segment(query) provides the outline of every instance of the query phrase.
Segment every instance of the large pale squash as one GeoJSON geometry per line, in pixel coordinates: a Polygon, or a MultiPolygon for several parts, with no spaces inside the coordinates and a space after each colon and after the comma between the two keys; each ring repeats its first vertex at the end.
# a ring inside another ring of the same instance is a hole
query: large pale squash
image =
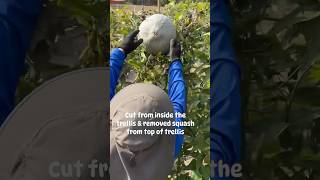
{"type": "Polygon", "coordinates": [[[160,14],[154,14],[154,15],[147,17],[141,24],[139,28],[140,31],[138,37],[143,39],[143,43],[145,46],[148,52],[155,55],[159,53],[163,54],[167,54],[169,52],[170,44],[170,40],[176,38],[176,29],[173,23],[170,18],[164,15],[160,14]]]}

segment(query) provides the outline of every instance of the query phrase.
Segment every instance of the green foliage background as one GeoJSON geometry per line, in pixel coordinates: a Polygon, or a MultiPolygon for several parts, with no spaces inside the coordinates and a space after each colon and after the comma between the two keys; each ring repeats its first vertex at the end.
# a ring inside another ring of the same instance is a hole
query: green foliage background
{"type": "MultiPolygon", "coordinates": [[[[238,0],[230,3],[234,19],[234,40],[238,57],[242,70],[242,103],[244,138],[243,152],[244,175],[243,180],[320,180],[320,35],[320,4],[318,0],[238,0]]],[[[108,20],[109,10],[105,6],[108,1],[104,0],[53,0],[46,2],[41,21],[35,34],[32,47],[27,56],[28,67],[22,79],[17,92],[17,102],[46,80],[67,71],[87,67],[107,65],[109,46],[108,26],[104,24],[108,20]],[[84,43],[80,53],[73,57],[73,51],[67,55],[80,61],[74,66],[67,66],[52,64],[47,60],[58,55],[50,49],[57,44],[56,37],[65,37],[69,32],[79,28],[83,31],[84,43]]],[[[180,39],[183,47],[183,62],[188,91],[188,120],[194,120],[197,126],[190,128],[186,128],[186,137],[182,153],[176,162],[171,179],[209,179],[209,173],[209,78],[209,43],[210,39],[209,28],[209,3],[187,0],[179,3],[170,2],[161,12],[171,17],[177,25],[180,39]]],[[[149,58],[143,46],[129,56],[121,78],[119,89],[129,84],[137,82],[151,82],[165,89],[167,85],[167,71],[169,63],[167,57],[160,56],[149,58]]],[[[116,47],[123,36],[132,30],[137,29],[144,15],[151,12],[132,14],[127,8],[121,9],[111,9],[111,48],[116,47]]]]}
{"type": "Polygon", "coordinates": [[[16,100],[18,104],[22,99],[45,81],[63,73],[82,68],[88,67],[107,66],[107,62],[109,43],[108,27],[106,23],[108,19],[109,11],[107,4],[110,1],[104,0],[48,0],[44,2],[42,12],[39,17],[38,24],[35,29],[31,45],[26,58],[26,68],[16,93],[16,100]],[[51,61],[55,59],[59,59],[60,63],[55,63],[51,61]]]}
{"type": "MultiPolygon", "coordinates": [[[[187,89],[187,120],[193,120],[196,127],[186,128],[185,141],[182,152],[176,163],[170,179],[209,179],[210,175],[209,164],[209,148],[210,150],[209,127],[210,123],[209,118],[210,72],[209,58],[210,42],[209,3],[205,2],[193,2],[188,0],[180,3],[171,2],[161,9],[161,13],[171,17],[177,28],[179,41],[181,41],[183,52],[182,58],[187,89]]],[[[123,71],[118,89],[121,89],[129,84],[139,82],[152,83],[166,90],[167,89],[168,71],[169,62],[168,57],[162,56],[150,57],[141,45],[139,48],[127,57],[126,66],[123,71]]],[[[129,7],[124,6],[120,8],[111,8],[111,14],[110,18],[111,24],[110,28],[111,48],[117,47],[121,41],[122,38],[130,32],[138,28],[144,16],[155,13],[153,12],[139,12],[133,13],[129,7]]]]}
{"type": "Polygon", "coordinates": [[[320,2],[316,0],[239,0],[231,3],[235,27],[234,31],[235,45],[240,63],[242,67],[242,102],[245,138],[243,147],[244,157],[244,180],[316,180],[320,179],[320,78],[320,2]]]}

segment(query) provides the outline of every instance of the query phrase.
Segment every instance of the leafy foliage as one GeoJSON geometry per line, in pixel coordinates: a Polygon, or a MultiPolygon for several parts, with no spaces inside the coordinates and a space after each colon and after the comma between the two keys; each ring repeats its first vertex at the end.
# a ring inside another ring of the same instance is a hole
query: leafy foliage
{"type": "MultiPolygon", "coordinates": [[[[183,52],[184,77],[185,77],[188,95],[187,112],[187,120],[193,120],[195,123],[195,127],[185,128],[185,141],[182,152],[176,163],[175,168],[170,178],[173,179],[209,179],[210,174],[209,165],[210,160],[209,155],[210,142],[209,135],[209,108],[210,68],[209,61],[210,39],[209,10],[209,3],[201,2],[194,3],[191,1],[176,3],[172,1],[162,9],[161,13],[166,15],[172,18],[177,28],[179,40],[181,41],[183,52]]],[[[127,57],[126,66],[121,77],[120,83],[118,88],[120,89],[130,84],[139,82],[152,83],[166,90],[167,87],[169,62],[168,57],[161,55],[154,57],[148,55],[142,46],[127,57]]],[[[149,14],[157,13],[159,12],[141,12],[133,13],[128,6],[119,8],[111,8],[111,15],[110,19],[111,23],[110,35],[112,48],[117,47],[124,35],[138,28],[143,19],[149,14]]]]}
{"type": "Polygon", "coordinates": [[[236,50],[243,70],[242,93],[242,103],[245,134],[244,145],[244,163],[245,175],[244,180],[316,180],[320,178],[320,156],[319,152],[320,148],[320,75],[320,5],[319,1],[307,0],[284,0],[274,1],[264,0],[258,1],[246,0],[232,2],[232,8],[235,19],[235,29],[234,33],[236,50]]]}
{"type": "Polygon", "coordinates": [[[106,23],[108,12],[106,0],[51,0],[44,3],[42,14],[40,15],[38,24],[35,31],[31,46],[26,59],[27,65],[26,71],[20,82],[17,92],[17,102],[21,101],[20,100],[45,81],[62,73],[86,67],[107,66],[107,55],[108,30],[106,23]]]}

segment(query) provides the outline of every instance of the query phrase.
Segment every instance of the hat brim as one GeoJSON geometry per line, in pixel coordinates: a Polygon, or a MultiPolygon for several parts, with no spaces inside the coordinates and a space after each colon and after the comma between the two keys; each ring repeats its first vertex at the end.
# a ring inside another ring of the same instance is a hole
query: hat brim
{"type": "MultiPolygon", "coordinates": [[[[90,68],[88,69],[79,70],[64,74],[49,81],[39,87],[23,100],[14,110],[9,116],[3,125],[0,129],[0,179],[8,179],[12,167],[12,163],[17,159],[17,156],[21,150],[25,145],[41,127],[45,121],[54,117],[61,116],[72,113],[77,112],[81,109],[86,109],[86,107],[95,106],[99,105],[101,109],[105,109],[106,112],[109,112],[109,90],[108,86],[109,82],[109,68],[90,68]]],[[[95,133],[95,135],[103,135],[103,137],[92,137],[92,139],[99,139],[91,143],[101,143],[97,147],[106,148],[104,149],[97,149],[97,152],[105,153],[106,161],[109,157],[108,153],[109,139],[109,124],[105,127],[101,128],[99,133],[95,133]]],[[[77,134],[77,138],[80,139],[88,135],[84,134],[77,134]]],[[[67,148],[65,153],[71,153],[67,148]]],[[[109,123],[109,120],[105,119],[105,123],[109,123]]],[[[70,143],[72,144],[72,139],[70,139],[70,143]]]]}

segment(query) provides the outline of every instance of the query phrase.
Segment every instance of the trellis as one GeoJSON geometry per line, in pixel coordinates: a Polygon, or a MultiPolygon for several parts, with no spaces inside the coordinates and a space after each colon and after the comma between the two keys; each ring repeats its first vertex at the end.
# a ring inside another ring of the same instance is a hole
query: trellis
{"type": "MultiPolygon", "coordinates": [[[[160,14],[161,10],[161,7],[160,0],[157,0],[158,11],[160,14]]],[[[144,10],[145,2],[147,0],[141,0],[141,3],[143,7],[142,10],[144,10]]]]}

